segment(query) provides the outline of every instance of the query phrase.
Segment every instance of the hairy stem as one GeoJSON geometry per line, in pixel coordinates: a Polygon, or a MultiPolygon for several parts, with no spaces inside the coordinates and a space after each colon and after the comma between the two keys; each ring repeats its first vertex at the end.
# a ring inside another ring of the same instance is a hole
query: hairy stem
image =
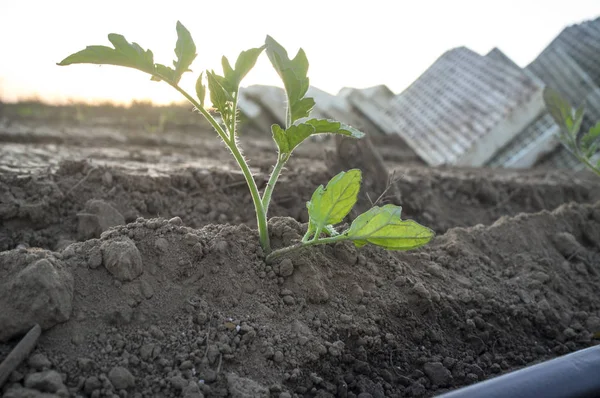
{"type": "Polygon", "coordinates": [[[268,214],[268,211],[273,191],[277,181],[285,164],[289,158],[289,154],[280,154],[278,157],[277,162],[271,174],[264,192],[262,199],[262,205],[266,214],[268,214]]]}
{"type": "Polygon", "coordinates": [[[300,242],[294,245],[272,251],[266,258],[266,262],[270,263],[277,258],[281,257],[281,256],[307,247],[316,245],[329,244],[341,241],[348,239],[346,235],[339,235],[337,236],[311,240],[307,242],[300,242]]]}
{"type": "Polygon", "coordinates": [[[216,120],[205,110],[203,106],[184,90],[176,84],[168,83],[179,92],[191,103],[195,106],[202,115],[206,118],[222,139],[226,142],[228,141],[228,136],[226,133],[216,120]]]}
{"type": "Polygon", "coordinates": [[[263,206],[257,186],[247,163],[237,147],[235,143],[235,137],[231,137],[233,138],[228,142],[228,146],[233,155],[241,168],[252,196],[256,212],[260,243],[264,253],[268,255],[271,251],[266,212],[263,206]]]}
{"type": "MultiPolygon", "coordinates": [[[[191,102],[202,114],[214,128],[230,150],[241,169],[243,173],[254,203],[258,226],[260,243],[264,253],[268,254],[271,252],[266,215],[256,183],[247,163],[236,144],[234,132],[232,130],[230,138],[223,129],[213,117],[205,110],[203,106],[184,90],[177,85],[172,84],[172,86],[191,102]]],[[[236,126],[233,121],[232,127],[236,126]]]]}

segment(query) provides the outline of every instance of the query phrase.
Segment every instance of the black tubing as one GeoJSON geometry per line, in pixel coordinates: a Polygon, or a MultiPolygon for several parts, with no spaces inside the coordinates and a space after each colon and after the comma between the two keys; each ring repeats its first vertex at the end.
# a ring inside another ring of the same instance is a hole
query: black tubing
{"type": "Polygon", "coordinates": [[[594,346],[538,364],[444,394],[438,396],[438,398],[543,398],[575,398],[600,397],[600,346],[594,346]]]}

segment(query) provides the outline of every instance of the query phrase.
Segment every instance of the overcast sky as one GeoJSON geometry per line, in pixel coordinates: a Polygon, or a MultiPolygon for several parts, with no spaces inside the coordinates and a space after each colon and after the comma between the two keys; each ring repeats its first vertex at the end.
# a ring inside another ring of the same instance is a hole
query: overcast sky
{"type": "MultiPolygon", "coordinates": [[[[445,51],[463,45],[482,54],[497,46],[522,67],[528,64],[565,26],[600,16],[600,0],[503,0],[355,1],[304,0],[300,1],[272,0],[187,1],[77,0],[0,0],[0,97],[9,101],[34,96],[50,101],[71,99],[91,101],[110,100],[124,103],[134,99],[150,99],[163,103],[181,99],[180,95],[162,83],[154,83],[143,73],[120,67],[81,65],[61,67],[55,65],[68,55],[92,44],[109,45],[107,33],[119,33],[154,52],[156,62],[171,64],[176,39],[175,24],[178,19],[191,31],[198,49],[198,56],[192,67],[195,71],[182,80],[182,85],[192,91],[196,73],[208,68],[220,69],[221,54],[234,59],[241,50],[261,46],[267,34],[271,35],[294,55],[300,46],[306,51],[310,64],[309,76],[312,85],[334,94],[345,86],[361,88],[385,83],[395,92],[401,92],[445,51]]],[[[242,84],[281,84],[264,54],[257,66],[242,84]]]]}

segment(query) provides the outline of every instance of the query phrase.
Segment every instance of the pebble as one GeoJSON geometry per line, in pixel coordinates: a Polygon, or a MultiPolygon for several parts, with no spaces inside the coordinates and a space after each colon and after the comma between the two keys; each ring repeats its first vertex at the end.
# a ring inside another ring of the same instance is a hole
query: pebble
{"type": "Polygon", "coordinates": [[[442,387],[448,386],[452,378],[451,372],[440,362],[429,362],[424,364],[424,371],[427,376],[432,383],[433,384],[442,387]]]}
{"type": "Polygon", "coordinates": [[[135,379],[129,370],[123,367],[118,366],[111,369],[108,375],[109,380],[115,388],[119,390],[126,389],[135,385],[135,379]]]}
{"type": "Polygon", "coordinates": [[[292,259],[287,258],[283,260],[282,260],[279,267],[279,275],[283,277],[288,277],[292,275],[294,271],[294,266],[291,260],[292,259]]]}
{"type": "Polygon", "coordinates": [[[47,371],[29,374],[26,378],[24,383],[26,388],[32,388],[44,392],[55,393],[60,390],[65,390],[61,375],[57,372],[53,370],[49,370],[47,371]]]}
{"type": "Polygon", "coordinates": [[[179,226],[183,225],[183,222],[181,218],[177,216],[172,218],[168,221],[169,224],[179,226]]]}
{"type": "Polygon", "coordinates": [[[170,382],[172,386],[176,389],[180,391],[184,390],[188,385],[188,381],[183,378],[184,377],[177,375],[179,376],[174,376],[169,379],[170,382]]]}
{"type": "Polygon", "coordinates": [[[275,351],[274,356],[273,358],[274,362],[279,363],[283,362],[284,358],[284,355],[281,351],[277,350],[279,351],[275,351]]]}
{"type": "Polygon", "coordinates": [[[91,376],[86,379],[84,385],[84,392],[89,395],[90,394],[96,390],[100,390],[102,387],[102,382],[95,376],[91,376]]]}
{"type": "Polygon", "coordinates": [[[285,304],[290,306],[295,304],[295,300],[294,297],[288,295],[283,297],[283,301],[285,304]]]}
{"type": "Polygon", "coordinates": [[[51,367],[51,363],[47,357],[44,354],[39,353],[32,355],[28,360],[28,365],[33,368],[37,370],[42,370],[45,368],[49,368],[51,367]]]}

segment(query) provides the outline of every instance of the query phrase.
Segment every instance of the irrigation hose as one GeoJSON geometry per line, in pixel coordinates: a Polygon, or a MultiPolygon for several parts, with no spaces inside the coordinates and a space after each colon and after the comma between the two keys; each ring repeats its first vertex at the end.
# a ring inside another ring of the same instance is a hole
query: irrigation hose
{"type": "Polygon", "coordinates": [[[569,354],[466,387],[440,395],[436,398],[532,398],[536,397],[551,398],[577,398],[600,397],[600,345],[569,354]]]}

